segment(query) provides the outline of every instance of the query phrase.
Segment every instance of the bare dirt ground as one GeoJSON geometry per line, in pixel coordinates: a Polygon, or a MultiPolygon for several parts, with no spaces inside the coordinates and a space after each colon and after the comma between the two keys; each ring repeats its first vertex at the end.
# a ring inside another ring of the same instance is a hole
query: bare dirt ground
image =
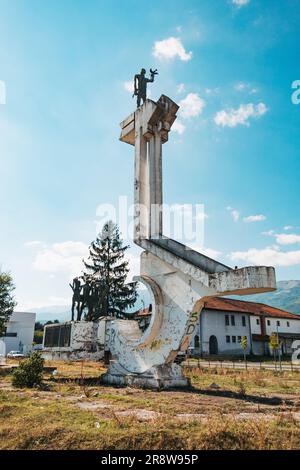
{"type": "Polygon", "coordinates": [[[300,447],[300,372],[247,371],[186,369],[186,374],[191,378],[192,388],[184,390],[160,391],[143,390],[131,387],[119,388],[101,385],[98,378],[106,369],[101,363],[68,363],[58,362],[50,364],[57,367],[57,374],[45,374],[44,386],[41,390],[12,388],[10,375],[0,375],[0,448],[72,448],[196,448],[261,449],[270,448],[291,449],[300,447]],[[23,437],[20,428],[27,429],[23,437]],[[8,427],[7,417],[12,425],[8,427]],[[62,434],[63,438],[56,438],[62,434]]]}

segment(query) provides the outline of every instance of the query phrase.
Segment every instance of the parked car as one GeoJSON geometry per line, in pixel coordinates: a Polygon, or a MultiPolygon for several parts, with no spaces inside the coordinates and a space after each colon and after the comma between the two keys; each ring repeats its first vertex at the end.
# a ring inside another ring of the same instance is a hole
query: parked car
{"type": "Polygon", "coordinates": [[[25,358],[24,354],[19,351],[11,351],[7,354],[7,358],[16,359],[20,359],[25,358]]]}

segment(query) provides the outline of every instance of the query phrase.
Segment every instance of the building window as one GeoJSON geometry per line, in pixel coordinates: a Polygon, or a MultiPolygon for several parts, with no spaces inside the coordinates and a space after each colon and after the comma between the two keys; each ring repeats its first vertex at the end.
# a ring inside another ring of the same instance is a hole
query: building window
{"type": "Polygon", "coordinates": [[[231,319],[231,325],[234,326],[235,326],[235,318],[232,314],[231,319]]]}
{"type": "Polygon", "coordinates": [[[226,343],[230,343],[230,336],[228,336],[230,335],[226,336],[226,343]]]}
{"type": "Polygon", "coordinates": [[[238,343],[241,343],[241,336],[238,336],[238,343]]]}
{"type": "Polygon", "coordinates": [[[227,315],[225,315],[225,325],[228,326],[229,326],[229,316],[227,315]]]}
{"type": "Polygon", "coordinates": [[[259,325],[260,325],[260,320],[258,319],[256,319],[256,324],[259,325]]]}
{"type": "Polygon", "coordinates": [[[232,342],[235,343],[236,343],[236,336],[232,336],[232,342]]]}
{"type": "Polygon", "coordinates": [[[270,326],[271,324],[270,320],[267,320],[267,325],[270,326]]]}
{"type": "Polygon", "coordinates": [[[290,327],[290,323],[291,322],[287,321],[287,327],[290,327]]]}
{"type": "Polygon", "coordinates": [[[11,332],[5,332],[4,336],[7,337],[17,337],[17,333],[11,332]]]}
{"type": "Polygon", "coordinates": [[[194,345],[195,349],[199,349],[200,345],[200,343],[199,336],[197,335],[195,335],[194,340],[194,345]]]}
{"type": "Polygon", "coordinates": [[[277,321],[277,326],[280,326],[280,321],[277,321]]]}
{"type": "Polygon", "coordinates": [[[245,327],[246,325],[246,317],[244,316],[242,316],[242,326],[245,327]]]}

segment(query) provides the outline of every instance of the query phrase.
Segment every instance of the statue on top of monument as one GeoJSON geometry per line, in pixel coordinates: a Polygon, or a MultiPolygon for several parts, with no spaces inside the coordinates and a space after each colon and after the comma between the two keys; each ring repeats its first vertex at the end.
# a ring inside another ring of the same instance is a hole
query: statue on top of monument
{"type": "Polygon", "coordinates": [[[152,82],[154,82],[154,77],[158,74],[157,69],[154,70],[150,69],[150,72],[151,78],[148,78],[144,75],[146,75],[146,70],[142,67],[140,74],[136,74],[134,77],[134,92],[133,96],[137,96],[137,108],[140,107],[141,103],[141,98],[145,103],[147,96],[147,83],[152,82]]]}

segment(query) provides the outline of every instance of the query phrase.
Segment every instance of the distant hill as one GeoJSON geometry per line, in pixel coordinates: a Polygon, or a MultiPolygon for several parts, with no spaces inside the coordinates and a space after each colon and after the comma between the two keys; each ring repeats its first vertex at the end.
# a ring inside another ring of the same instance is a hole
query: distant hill
{"type": "MultiPolygon", "coordinates": [[[[46,323],[47,321],[51,321],[58,320],[61,322],[63,322],[71,320],[71,303],[69,307],[65,305],[63,306],[47,306],[39,308],[33,309],[37,315],[36,320],[42,323],[46,323]]],[[[150,295],[146,289],[138,289],[138,297],[137,301],[133,307],[127,310],[129,312],[133,312],[140,309],[148,306],[151,301],[150,295]]]]}
{"type": "MultiPolygon", "coordinates": [[[[291,280],[289,281],[279,281],[277,284],[277,291],[270,293],[259,294],[250,296],[229,296],[231,297],[244,300],[263,303],[300,315],[300,280],[291,280]]],[[[61,322],[66,321],[71,319],[71,304],[70,307],[62,306],[54,306],[35,309],[37,316],[37,321],[44,323],[50,320],[54,321],[57,319],[61,322]]],[[[145,306],[148,306],[151,301],[150,296],[147,290],[141,289],[139,292],[139,297],[134,307],[128,311],[134,311],[145,306]]]]}
{"type": "Polygon", "coordinates": [[[61,306],[57,305],[59,306],[47,306],[39,308],[33,309],[37,315],[36,316],[36,321],[38,321],[42,323],[46,323],[47,321],[51,321],[58,320],[61,322],[63,322],[71,319],[71,304],[69,308],[65,305],[61,306]]]}
{"type": "Polygon", "coordinates": [[[300,315],[300,280],[291,280],[289,281],[279,281],[277,284],[277,291],[269,293],[266,293],[248,296],[238,297],[240,299],[256,302],[264,303],[287,311],[293,313],[300,315]]]}

